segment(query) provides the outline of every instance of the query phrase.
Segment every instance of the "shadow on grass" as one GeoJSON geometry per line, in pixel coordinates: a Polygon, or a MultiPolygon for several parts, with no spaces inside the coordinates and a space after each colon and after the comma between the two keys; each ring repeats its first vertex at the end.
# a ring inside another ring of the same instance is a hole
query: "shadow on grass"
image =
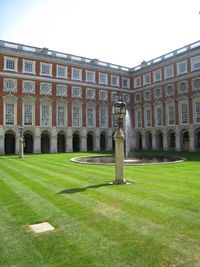
{"type": "Polygon", "coordinates": [[[107,186],[111,186],[113,184],[105,183],[104,184],[92,185],[86,187],[78,188],[72,188],[63,190],[57,193],[58,194],[72,194],[82,192],[87,190],[88,189],[94,189],[107,186]]]}

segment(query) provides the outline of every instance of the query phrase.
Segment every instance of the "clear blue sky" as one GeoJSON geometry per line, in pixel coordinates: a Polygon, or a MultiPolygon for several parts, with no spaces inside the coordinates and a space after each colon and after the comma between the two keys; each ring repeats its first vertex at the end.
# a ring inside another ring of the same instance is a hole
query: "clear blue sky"
{"type": "Polygon", "coordinates": [[[47,47],[50,49],[82,56],[99,59],[105,61],[123,65],[129,67],[133,67],[139,64],[144,60],[149,60],[193,42],[200,40],[200,1],[198,0],[84,0],[0,0],[0,39],[40,47],[47,47]]]}

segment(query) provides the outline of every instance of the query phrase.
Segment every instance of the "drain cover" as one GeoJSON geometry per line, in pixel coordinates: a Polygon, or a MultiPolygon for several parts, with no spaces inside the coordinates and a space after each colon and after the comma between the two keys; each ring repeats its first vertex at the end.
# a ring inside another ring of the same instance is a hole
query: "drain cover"
{"type": "Polygon", "coordinates": [[[47,222],[42,222],[44,223],[32,224],[34,225],[29,225],[31,230],[36,233],[41,233],[54,230],[55,229],[52,225],[47,222]]]}

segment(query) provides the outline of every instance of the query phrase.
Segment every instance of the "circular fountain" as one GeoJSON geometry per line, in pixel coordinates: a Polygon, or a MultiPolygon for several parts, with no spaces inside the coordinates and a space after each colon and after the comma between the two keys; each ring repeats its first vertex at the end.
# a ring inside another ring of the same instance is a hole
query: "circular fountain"
{"type": "MultiPolygon", "coordinates": [[[[156,164],[160,164],[179,163],[184,161],[184,159],[182,158],[173,157],[145,156],[138,156],[134,157],[130,157],[124,160],[124,164],[127,165],[139,165],[156,164]]],[[[114,165],[115,163],[115,157],[111,155],[107,155],[109,156],[86,156],[74,158],[73,157],[70,161],[77,163],[85,164],[104,165],[114,165]]]]}

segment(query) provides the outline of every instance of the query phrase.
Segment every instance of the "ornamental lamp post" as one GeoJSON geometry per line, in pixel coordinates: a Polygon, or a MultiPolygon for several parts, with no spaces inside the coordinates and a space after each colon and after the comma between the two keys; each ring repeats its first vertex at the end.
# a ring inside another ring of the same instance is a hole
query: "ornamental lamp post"
{"type": "Polygon", "coordinates": [[[24,149],[23,134],[23,127],[22,126],[18,126],[18,132],[20,136],[19,143],[19,158],[23,158],[24,156],[24,149]]]}
{"type": "Polygon", "coordinates": [[[115,181],[112,183],[117,184],[125,184],[126,182],[125,178],[124,177],[124,134],[122,130],[123,124],[123,119],[126,113],[126,105],[122,100],[122,96],[119,92],[118,95],[118,101],[113,105],[112,110],[113,115],[116,116],[117,121],[118,129],[115,133],[114,137],[115,143],[115,181]]]}

